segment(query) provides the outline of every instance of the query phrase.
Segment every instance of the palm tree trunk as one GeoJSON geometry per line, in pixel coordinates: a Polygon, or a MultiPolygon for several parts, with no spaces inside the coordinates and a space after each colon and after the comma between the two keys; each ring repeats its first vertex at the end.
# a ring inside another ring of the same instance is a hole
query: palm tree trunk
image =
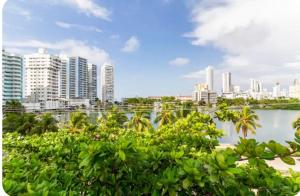
{"type": "Polygon", "coordinates": [[[246,139],[247,135],[247,128],[243,126],[242,129],[243,134],[243,138],[246,139]]]}

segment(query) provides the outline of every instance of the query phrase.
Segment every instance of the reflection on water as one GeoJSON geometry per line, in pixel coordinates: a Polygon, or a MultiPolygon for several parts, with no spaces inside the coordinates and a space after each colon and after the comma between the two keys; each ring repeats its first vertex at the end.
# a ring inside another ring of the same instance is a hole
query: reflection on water
{"type": "MultiPolygon", "coordinates": [[[[275,140],[281,143],[285,143],[285,141],[294,139],[294,131],[292,127],[292,122],[296,120],[300,115],[300,111],[286,110],[257,110],[256,112],[259,117],[259,124],[263,126],[257,129],[256,135],[248,134],[248,138],[254,138],[261,142],[264,141],[275,140]]],[[[238,135],[233,124],[229,122],[216,122],[218,128],[224,130],[225,136],[219,140],[221,143],[236,144],[239,139],[239,136],[242,136],[242,132],[238,135]]],[[[86,112],[90,118],[91,123],[96,123],[97,118],[101,116],[100,112],[91,111],[86,112]]],[[[63,122],[67,122],[70,116],[70,112],[66,112],[57,116],[59,120],[63,122]]],[[[154,125],[154,121],[156,114],[154,111],[151,115],[151,121],[154,125]]],[[[127,114],[127,117],[130,118],[133,114],[127,114]]],[[[155,124],[154,127],[158,127],[155,124]]]]}
{"type": "MultiPolygon", "coordinates": [[[[254,138],[260,142],[265,141],[274,140],[284,144],[288,140],[293,140],[295,132],[292,127],[292,123],[300,116],[300,111],[284,110],[255,110],[259,117],[259,123],[263,127],[257,128],[256,135],[250,134],[252,133],[248,134],[248,138],[254,138]]],[[[242,132],[238,135],[235,130],[234,124],[228,122],[222,123],[224,122],[217,122],[217,127],[224,130],[226,135],[219,141],[223,143],[236,144],[240,136],[242,136],[242,132]]]]}

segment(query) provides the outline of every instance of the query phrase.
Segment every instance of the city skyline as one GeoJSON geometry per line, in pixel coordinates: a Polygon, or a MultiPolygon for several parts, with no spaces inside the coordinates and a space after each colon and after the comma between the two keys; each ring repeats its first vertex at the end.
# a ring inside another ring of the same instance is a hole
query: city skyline
{"type": "MultiPolygon", "coordinates": [[[[91,7],[84,7],[76,1],[33,1],[9,0],[3,8],[3,43],[8,52],[16,52],[20,54],[30,54],[39,47],[47,47],[52,54],[64,53],[70,56],[82,56],[98,66],[98,71],[103,63],[107,61],[115,65],[115,93],[118,100],[124,97],[164,95],[190,95],[195,84],[205,80],[205,68],[209,65],[213,65],[215,70],[214,89],[220,93],[222,89],[222,73],[229,72],[233,75],[231,83],[241,86],[241,89],[248,89],[249,83],[249,78],[254,78],[263,82],[270,91],[278,81],[283,89],[292,84],[293,80],[299,78],[299,53],[300,41],[298,37],[300,30],[297,26],[289,25],[296,23],[299,15],[296,8],[300,4],[296,1],[274,4],[267,0],[250,2],[242,1],[171,1],[160,0],[152,1],[133,1],[127,2],[82,0],[82,2],[90,2],[91,7]],[[253,14],[257,4],[262,4],[267,7],[264,13],[253,14]],[[234,19],[239,12],[243,12],[243,20],[234,19]],[[288,5],[292,8],[287,11],[283,8],[288,5]],[[293,43],[287,42],[286,37],[292,39],[293,43]],[[283,12],[279,21],[277,14],[283,12]],[[156,14],[150,11],[156,9],[156,14]],[[206,20],[209,15],[211,20],[206,20]],[[268,13],[276,13],[269,16],[268,13]],[[225,21],[231,21],[230,25],[225,21]]],[[[96,84],[101,85],[99,76],[96,84]]]]}

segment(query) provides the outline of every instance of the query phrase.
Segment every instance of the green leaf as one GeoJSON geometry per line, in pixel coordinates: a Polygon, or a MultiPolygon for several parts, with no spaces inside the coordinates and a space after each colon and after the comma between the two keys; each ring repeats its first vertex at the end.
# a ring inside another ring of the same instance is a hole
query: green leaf
{"type": "Polygon", "coordinates": [[[125,161],[126,157],[126,156],[124,152],[125,151],[119,150],[118,155],[119,153],[119,158],[123,161],[125,161]]]}
{"type": "Polygon", "coordinates": [[[290,165],[295,165],[295,161],[292,157],[288,156],[284,157],[280,157],[281,160],[286,163],[290,165]]]}
{"type": "Polygon", "coordinates": [[[191,186],[192,182],[187,178],[186,177],[184,181],[183,179],[183,188],[186,189],[187,189],[191,186]]]}

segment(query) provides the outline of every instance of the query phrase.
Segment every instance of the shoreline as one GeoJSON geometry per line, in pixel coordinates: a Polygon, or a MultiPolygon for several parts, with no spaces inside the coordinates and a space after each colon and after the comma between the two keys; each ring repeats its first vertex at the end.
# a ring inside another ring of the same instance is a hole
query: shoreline
{"type": "MultiPolygon", "coordinates": [[[[266,160],[267,164],[277,170],[281,172],[282,174],[289,175],[289,169],[291,169],[296,172],[300,172],[300,158],[296,157],[295,160],[295,165],[289,165],[280,160],[280,158],[276,158],[273,160],[266,160]]],[[[217,148],[215,149],[220,149],[220,150],[228,148],[234,148],[234,145],[226,143],[220,143],[220,145],[215,147],[217,148]]],[[[239,164],[243,164],[247,162],[248,161],[240,161],[239,164]]]]}

